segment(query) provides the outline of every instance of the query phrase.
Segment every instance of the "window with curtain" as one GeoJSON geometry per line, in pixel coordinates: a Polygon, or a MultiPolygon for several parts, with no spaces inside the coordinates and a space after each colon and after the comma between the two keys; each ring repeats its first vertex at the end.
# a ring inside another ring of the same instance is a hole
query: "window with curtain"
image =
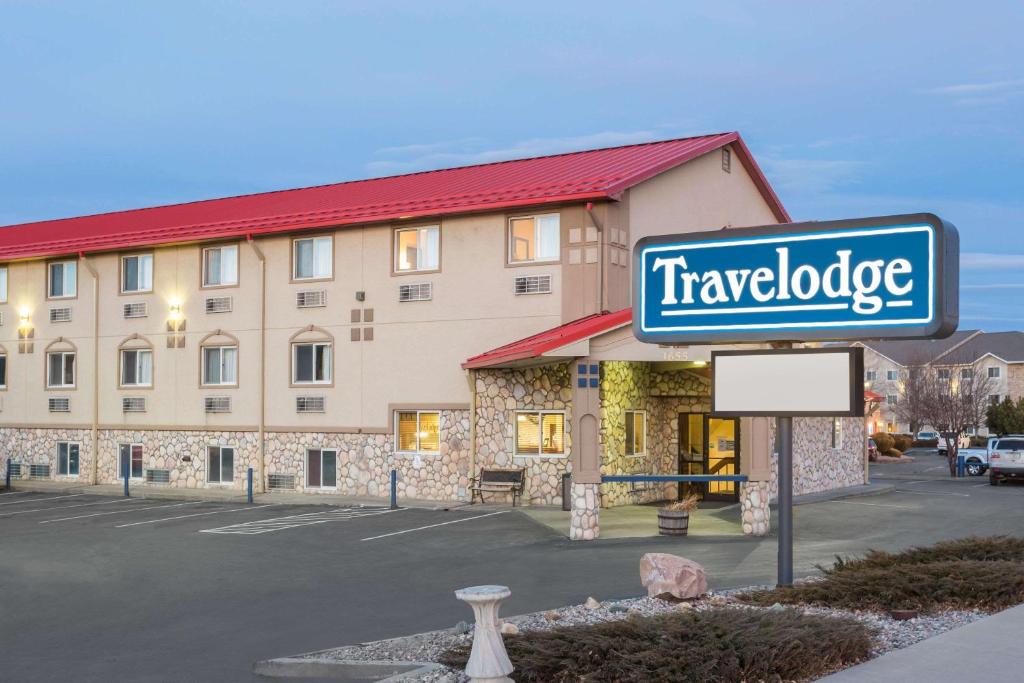
{"type": "Polygon", "coordinates": [[[440,448],[440,413],[436,411],[398,411],[396,415],[396,429],[397,451],[407,453],[438,453],[440,448]]]}
{"type": "Polygon", "coordinates": [[[151,349],[122,349],[121,354],[121,386],[152,386],[153,359],[151,349]]]}
{"type": "Polygon", "coordinates": [[[151,292],[153,287],[153,254],[141,254],[122,257],[122,293],[128,293],[151,292]]]}
{"type": "Polygon", "coordinates": [[[293,384],[299,384],[331,383],[331,358],[332,344],[325,342],[317,342],[315,343],[299,343],[293,344],[293,384]]]}
{"type": "Polygon", "coordinates": [[[207,481],[210,483],[229,483],[233,482],[233,469],[235,450],[233,447],[221,446],[208,446],[207,475],[207,481]]]}
{"type": "Polygon", "coordinates": [[[47,354],[47,386],[51,388],[72,387],[75,385],[75,352],[51,352],[47,354]]]}
{"type": "Polygon", "coordinates": [[[643,411],[625,411],[625,454],[630,456],[639,455],[644,455],[646,452],[646,413],[643,411]]]}
{"type": "Polygon", "coordinates": [[[439,226],[428,226],[424,227],[396,230],[395,237],[396,250],[394,267],[396,272],[409,272],[431,270],[436,270],[439,266],[439,226]]]}
{"type": "Polygon", "coordinates": [[[564,414],[560,412],[529,411],[516,412],[516,436],[515,434],[516,455],[564,455],[564,414]]]}
{"type": "Polygon", "coordinates": [[[72,298],[77,296],[77,263],[72,261],[48,263],[48,298],[72,298]]]}
{"type": "Polygon", "coordinates": [[[293,280],[325,279],[332,277],[333,271],[333,238],[329,236],[295,239],[293,243],[293,280]]]}
{"type": "Polygon", "coordinates": [[[308,449],[306,461],[307,487],[314,488],[336,488],[337,474],[337,451],[332,449],[308,449]]]}
{"type": "Polygon", "coordinates": [[[238,284],[238,245],[228,245],[224,246],[207,248],[203,250],[203,279],[202,286],[207,287],[229,286],[238,284]]]}
{"type": "Polygon", "coordinates": [[[511,218],[509,224],[509,262],[514,263],[553,261],[560,259],[560,218],[557,213],[537,216],[511,218]]]}
{"type": "Polygon", "coordinates": [[[211,346],[203,348],[203,385],[234,385],[238,383],[237,368],[238,351],[237,346],[211,346]]]}

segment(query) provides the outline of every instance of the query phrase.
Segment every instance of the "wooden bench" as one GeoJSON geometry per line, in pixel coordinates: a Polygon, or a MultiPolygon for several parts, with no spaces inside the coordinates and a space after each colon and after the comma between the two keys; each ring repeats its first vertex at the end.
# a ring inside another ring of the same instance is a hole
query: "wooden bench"
{"type": "Polygon", "coordinates": [[[511,493],[513,508],[523,491],[525,479],[525,468],[482,468],[479,475],[473,481],[471,488],[472,493],[471,504],[475,502],[478,495],[482,504],[484,493],[511,493]]]}

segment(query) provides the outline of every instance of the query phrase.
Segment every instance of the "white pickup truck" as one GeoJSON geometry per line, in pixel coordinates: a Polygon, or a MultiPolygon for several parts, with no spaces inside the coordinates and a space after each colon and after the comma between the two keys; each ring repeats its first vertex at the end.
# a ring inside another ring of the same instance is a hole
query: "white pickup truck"
{"type": "MultiPolygon", "coordinates": [[[[970,476],[981,476],[988,472],[992,466],[990,460],[992,455],[997,452],[1002,456],[1000,449],[1007,450],[1009,444],[1024,440],[1024,435],[1007,435],[1000,437],[989,437],[986,448],[958,448],[958,456],[963,456],[965,460],[965,471],[970,476]],[[1007,442],[1000,447],[1000,442],[1007,442]]],[[[943,439],[938,446],[938,454],[945,457],[949,453],[943,439]]],[[[1024,476],[1024,462],[1022,462],[1020,475],[1006,475],[1008,476],[1024,476]]]]}

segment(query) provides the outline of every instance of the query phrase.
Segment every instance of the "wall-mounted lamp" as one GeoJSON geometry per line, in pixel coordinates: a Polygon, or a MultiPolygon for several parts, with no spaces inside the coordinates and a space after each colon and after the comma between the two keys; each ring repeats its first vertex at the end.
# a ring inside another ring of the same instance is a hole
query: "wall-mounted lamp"
{"type": "Polygon", "coordinates": [[[34,349],[34,345],[32,341],[34,337],[34,329],[31,322],[30,315],[30,310],[26,307],[20,307],[19,312],[18,339],[18,353],[33,353],[34,349]]]}
{"type": "Polygon", "coordinates": [[[180,302],[171,301],[167,321],[167,348],[185,348],[185,337],[186,323],[180,302]]]}

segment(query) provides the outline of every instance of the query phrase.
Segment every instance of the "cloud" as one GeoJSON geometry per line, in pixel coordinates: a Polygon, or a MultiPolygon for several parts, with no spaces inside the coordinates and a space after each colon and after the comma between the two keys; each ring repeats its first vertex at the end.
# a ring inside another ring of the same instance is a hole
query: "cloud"
{"type": "Polygon", "coordinates": [[[1024,79],[1015,79],[1013,80],[1008,80],[974,83],[968,83],[958,84],[927,89],[922,92],[929,94],[958,96],[978,94],[1019,90],[1024,88],[1024,79]]]}
{"type": "Polygon", "coordinates": [[[652,130],[634,131],[605,131],[592,134],[577,136],[526,139],[506,146],[487,148],[485,140],[478,138],[467,138],[455,140],[376,149],[375,156],[389,156],[397,158],[372,161],[365,167],[373,174],[400,173],[447,167],[487,163],[512,159],[555,154],[564,152],[646,142],[664,137],[664,133],[652,130]]]}
{"type": "Polygon", "coordinates": [[[773,186],[779,191],[809,194],[825,193],[841,187],[856,183],[859,179],[859,174],[868,164],[862,161],[795,158],[783,158],[771,156],[761,156],[760,162],[773,186]]]}
{"type": "Polygon", "coordinates": [[[960,254],[960,264],[961,270],[991,270],[1024,268],[1024,254],[969,252],[965,252],[960,254]]]}

